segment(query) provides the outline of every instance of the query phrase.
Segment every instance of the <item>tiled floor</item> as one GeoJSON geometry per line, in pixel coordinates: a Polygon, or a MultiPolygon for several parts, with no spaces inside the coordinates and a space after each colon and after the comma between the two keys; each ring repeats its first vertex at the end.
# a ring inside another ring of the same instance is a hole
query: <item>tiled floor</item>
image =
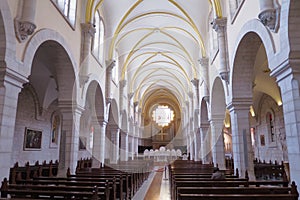
{"type": "Polygon", "coordinates": [[[133,200],[170,200],[170,192],[169,185],[168,174],[165,174],[164,170],[160,169],[158,168],[160,167],[156,167],[152,173],[150,175],[147,181],[146,180],[133,198],[133,200]]]}

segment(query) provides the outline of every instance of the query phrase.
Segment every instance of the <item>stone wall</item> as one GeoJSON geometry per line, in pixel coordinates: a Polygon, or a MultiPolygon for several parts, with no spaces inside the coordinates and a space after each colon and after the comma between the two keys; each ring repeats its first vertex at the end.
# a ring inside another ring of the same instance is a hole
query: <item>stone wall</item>
{"type": "Polygon", "coordinates": [[[13,154],[11,162],[11,166],[12,164],[18,161],[21,166],[28,161],[31,163],[33,163],[38,160],[41,162],[44,160],[48,161],[53,160],[59,159],[59,146],[54,147],[50,147],[51,139],[51,117],[53,113],[57,107],[57,103],[53,103],[45,110],[43,110],[41,114],[35,110],[40,107],[38,106],[31,89],[26,88],[21,91],[19,97],[17,111],[16,123],[14,136],[13,147],[13,154]],[[35,130],[39,130],[42,131],[41,145],[41,149],[24,150],[25,129],[28,128],[35,130]]]}

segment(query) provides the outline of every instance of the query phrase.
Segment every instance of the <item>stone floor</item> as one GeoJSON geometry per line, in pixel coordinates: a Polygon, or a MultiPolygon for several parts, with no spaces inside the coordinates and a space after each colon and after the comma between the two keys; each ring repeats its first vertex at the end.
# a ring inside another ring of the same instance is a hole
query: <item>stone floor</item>
{"type": "Polygon", "coordinates": [[[170,194],[170,190],[168,176],[168,172],[166,175],[164,168],[161,166],[156,166],[152,172],[151,173],[149,177],[143,184],[133,198],[133,200],[169,200],[171,199],[170,194]]]}

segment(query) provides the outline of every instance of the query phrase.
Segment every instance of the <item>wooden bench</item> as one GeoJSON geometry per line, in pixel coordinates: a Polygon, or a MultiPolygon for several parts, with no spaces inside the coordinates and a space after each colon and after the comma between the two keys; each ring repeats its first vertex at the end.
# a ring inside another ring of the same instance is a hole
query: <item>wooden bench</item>
{"type": "MultiPolygon", "coordinates": [[[[58,183],[72,182],[66,184],[71,185],[75,184],[74,182],[79,182],[78,184],[76,183],[76,185],[81,185],[81,183],[83,183],[87,185],[90,185],[96,182],[104,183],[107,182],[112,186],[111,198],[115,199],[117,198],[121,199],[123,195],[123,192],[125,188],[123,185],[124,184],[122,176],[104,176],[90,177],[86,177],[88,176],[82,177],[73,176],[71,177],[38,177],[33,179],[34,181],[38,181],[42,183],[43,184],[44,182],[53,184],[58,183]]],[[[31,181],[22,181],[27,183],[31,183],[31,181]]]]}
{"type": "MultiPolygon", "coordinates": [[[[8,194],[13,198],[19,198],[42,199],[90,199],[94,200],[103,199],[110,200],[110,193],[111,188],[107,182],[104,186],[93,185],[95,186],[89,185],[74,185],[54,184],[48,183],[42,184],[38,183],[26,184],[9,184],[6,178],[2,181],[1,190],[1,198],[7,198],[8,194]]],[[[27,179],[23,181],[28,181],[27,179]]]]}
{"type": "Polygon", "coordinates": [[[122,185],[126,186],[123,191],[126,191],[126,198],[128,199],[132,198],[138,189],[142,184],[148,177],[153,166],[153,162],[151,161],[139,160],[135,160],[133,161],[120,162],[117,164],[112,164],[103,166],[105,167],[95,168],[77,168],[76,170],[76,174],[74,175],[68,174],[68,176],[73,177],[78,176],[92,177],[109,176],[118,174],[119,176],[121,175],[127,179],[124,178],[124,184],[122,185]]]}
{"type": "Polygon", "coordinates": [[[269,187],[271,186],[265,187],[208,187],[210,188],[204,187],[177,187],[177,199],[183,199],[179,196],[182,196],[182,194],[295,194],[294,197],[298,196],[298,193],[294,182],[290,187],[269,187]]]}
{"type": "Polygon", "coordinates": [[[49,177],[56,176],[58,172],[58,163],[57,159],[53,164],[52,159],[48,164],[45,160],[42,164],[39,164],[39,161],[36,161],[34,165],[30,165],[28,161],[25,165],[26,166],[19,166],[19,164],[17,161],[15,164],[10,170],[9,179],[10,183],[16,183],[14,182],[18,179],[30,179],[34,177],[41,176],[47,176],[49,177]]]}
{"type": "Polygon", "coordinates": [[[179,200],[298,200],[298,196],[297,196],[294,194],[179,194],[179,200]]]}

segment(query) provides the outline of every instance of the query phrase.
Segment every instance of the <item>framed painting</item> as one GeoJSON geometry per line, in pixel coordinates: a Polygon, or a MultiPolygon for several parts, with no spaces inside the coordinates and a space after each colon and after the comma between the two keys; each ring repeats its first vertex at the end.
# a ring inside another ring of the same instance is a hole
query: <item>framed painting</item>
{"type": "Polygon", "coordinates": [[[33,129],[27,127],[25,128],[24,141],[24,150],[41,150],[42,135],[42,131],[41,130],[33,129]]]}

